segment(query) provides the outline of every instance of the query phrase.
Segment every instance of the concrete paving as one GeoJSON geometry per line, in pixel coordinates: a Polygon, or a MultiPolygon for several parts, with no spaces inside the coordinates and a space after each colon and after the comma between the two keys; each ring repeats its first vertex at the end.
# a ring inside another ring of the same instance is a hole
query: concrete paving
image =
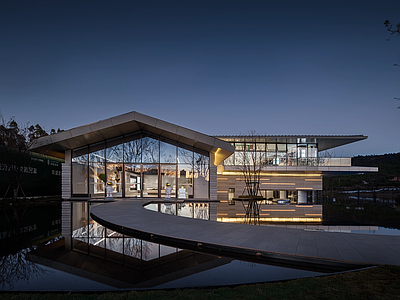
{"type": "Polygon", "coordinates": [[[144,209],[143,204],[149,200],[119,200],[115,202],[98,205],[91,207],[92,217],[98,222],[114,230],[138,235],[137,237],[163,244],[181,246],[186,245],[186,249],[192,250],[199,249],[217,249],[214,251],[238,251],[244,253],[253,253],[259,256],[277,255],[282,258],[298,259],[307,261],[329,260],[335,262],[340,262],[376,265],[387,264],[400,266],[400,236],[387,236],[383,235],[312,231],[299,229],[227,223],[207,220],[194,219],[170,215],[144,209]]]}

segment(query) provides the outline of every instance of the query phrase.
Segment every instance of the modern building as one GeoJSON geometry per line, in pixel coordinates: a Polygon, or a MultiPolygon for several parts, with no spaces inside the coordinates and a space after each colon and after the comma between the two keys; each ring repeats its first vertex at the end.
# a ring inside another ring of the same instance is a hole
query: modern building
{"type": "Polygon", "coordinates": [[[113,182],[113,198],[126,197],[164,197],[166,184],[170,183],[173,188],[172,197],[207,199],[217,199],[217,167],[234,152],[234,147],[228,142],[135,112],[131,112],[116,117],[64,131],[38,139],[31,149],[35,151],[45,150],[48,154],[65,159],[62,169],[62,195],[63,199],[78,197],[96,198],[105,197],[105,182],[113,182]]]}
{"type": "MultiPolygon", "coordinates": [[[[312,204],[319,202],[323,188],[323,176],[353,174],[378,171],[376,167],[360,167],[351,165],[351,158],[339,157],[331,157],[328,150],[347,144],[363,140],[368,137],[362,135],[340,136],[302,135],[298,136],[251,135],[247,136],[219,136],[220,139],[229,142],[235,148],[235,152],[220,164],[217,171],[218,191],[218,199],[220,203],[218,207],[218,219],[234,221],[234,219],[244,215],[243,206],[232,199],[246,193],[243,172],[244,167],[250,165],[250,169],[254,170],[253,165],[259,166],[258,170],[260,175],[259,192],[266,199],[265,203],[274,203],[274,199],[286,199],[293,203],[301,205],[312,204]]],[[[276,208],[265,209],[260,216],[267,221],[293,221],[295,216],[297,221],[320,221],[322,210],[321,206],[314,205],[312,212],[298,213],[304,211],[304,207],[276,208]],[[295,213],[287,213],[295,210],[295,213]]]]}
{"type": "MultiPolygon", "coordinates": [[[[213,137],[135,112],[130,112],[125,114],[72,129],[38,139],[30,149],[34,151],[46,150],[47,154],[65,159],[62,169],[62,198],[66,200],[105,198],[106,182],[112,182],[113,198],[164,198],[167,184],[173,186],[171,197],[202,200],[219,200],[218,209],[210,213],[210,218],[214,219],[237,218],[243,215],[245,205],[232,199],[244,194],[245,186],[241,170],[243,153],[254,152],[261,166],[260,193],[264,196],[266,205],[271,204],[278,198],[289,199],[293,205],[265,209],[263,215],[268,220],[276,219],[283,216],[284,220],[311,221],[321,221],[322,207],[314,204],[322,188],[322,179],[324,175],[376,172],[377,168],[351,166],[351,158],[335,158],[322,156],[323,151],[354,142],[366,139],[364,135],[340,136],[225,136],[213,137]]],[[[255,161],[247,161],[251,166],[255,161]]]]}

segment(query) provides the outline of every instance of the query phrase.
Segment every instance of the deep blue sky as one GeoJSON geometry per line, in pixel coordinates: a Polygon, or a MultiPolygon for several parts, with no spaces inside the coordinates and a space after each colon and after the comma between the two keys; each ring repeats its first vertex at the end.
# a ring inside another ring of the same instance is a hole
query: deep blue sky
{"type": "Polygon", "coordinates": [[[400,37],[391,37],[382,24],[387,18],[394,23],[400,23],[400,0],[374,1],[217,1],[102,1],[68,0],[30,1],[9,0],[0,2],[0,112],[7,119],[14,115],[18,123],[40,124],[46,129],[56,128],[67,129],[104,119],[133,110],[211,135],[245,134],[252,130],[259,134],[361,134],[369,136],[368,140],[339,148],[335,152],[336,156],[347,156],[399,152],[400,102],[393,99],[400,96],[400,68],[392,65],[400,62],[400,37]]]}

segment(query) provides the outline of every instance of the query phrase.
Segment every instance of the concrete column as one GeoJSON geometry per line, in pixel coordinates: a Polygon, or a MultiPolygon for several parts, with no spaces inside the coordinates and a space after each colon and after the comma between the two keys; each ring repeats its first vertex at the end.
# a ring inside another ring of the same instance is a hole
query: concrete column
{"type": "Polygon", "coordinates": [[[317,192],[316,191],[312,191],[312,204],[316,204],[317,196],[317,192]]]}
{"type": "Polygon", "coordinates": [[[61,193],[62,199],[70,199],[71,197],[71,150],[66,150],[65,153],[65,161],[62,165],[61,184],[61,193]]]}
{"type": "Polygon", "coordinates": [[[298,193],[298,204],[307,204],[307,191],[299,190],[298,193]]]}
{"type": "Polygon", "coordinates": [[[286,199],[287,197],[287,191],[280,191],[280,198],[282,199],[286,199]]]}
{"type": "Polygon", "coordinates": [[[210,163],[209,167],[210,171],[209,182],[209,186],[210,190],[209,195],[210,200],[217,200],[217,166],[214,165],[214,153],[210,153],[210,157],[209,162],[210,163]]]}
{"type": "MultiPolygon", "coordinates": [[[[214,165],[215,158],[215,154],[214,153],[210,153],[209,162],[210,163],[209,167],[210,171],[209,182],[209,199],[212,200],[217,200],[217,192],[218,188],[217,183],[217,166],[214,165]]],[[[211,220],[217,220],[217,203],[210,203],[209,218],[211,220]]]]}
{"type": "Polygon", "coordinates": [[[209,205],[209,220],[217,221],[217,217],[218,203],[216,202],[210,202],[209,205]]]}
{"type": "Polygon", "coordinates": [[[71,209],[71,205],[72,205],[70,201],[64,201],[62,202],[61,213],[61,233],[65,240],[65,249],[68,250],[72,250],[72,243],[71,239],[72,235],[71,224],[71,213],[72,213],[71,209]]]}

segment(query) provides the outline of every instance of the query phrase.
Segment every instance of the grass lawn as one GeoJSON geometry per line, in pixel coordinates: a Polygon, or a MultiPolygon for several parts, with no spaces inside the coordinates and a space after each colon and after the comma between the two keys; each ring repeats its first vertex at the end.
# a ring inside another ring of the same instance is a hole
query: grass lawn
{"type": "Polygon", "coordinates": [[[400,299],[400,267],[394,266],[382,266],[360,271],[320,277],[300,279],[280,282],[217,288],[199,289],[181,289],[161,291],[137,291],[105,293],[6,293],[0,294],[0,300],[5,299],[47,299],[51,300],[64,299],[156,299],[257,299],[352,299],[400,299]]]}

